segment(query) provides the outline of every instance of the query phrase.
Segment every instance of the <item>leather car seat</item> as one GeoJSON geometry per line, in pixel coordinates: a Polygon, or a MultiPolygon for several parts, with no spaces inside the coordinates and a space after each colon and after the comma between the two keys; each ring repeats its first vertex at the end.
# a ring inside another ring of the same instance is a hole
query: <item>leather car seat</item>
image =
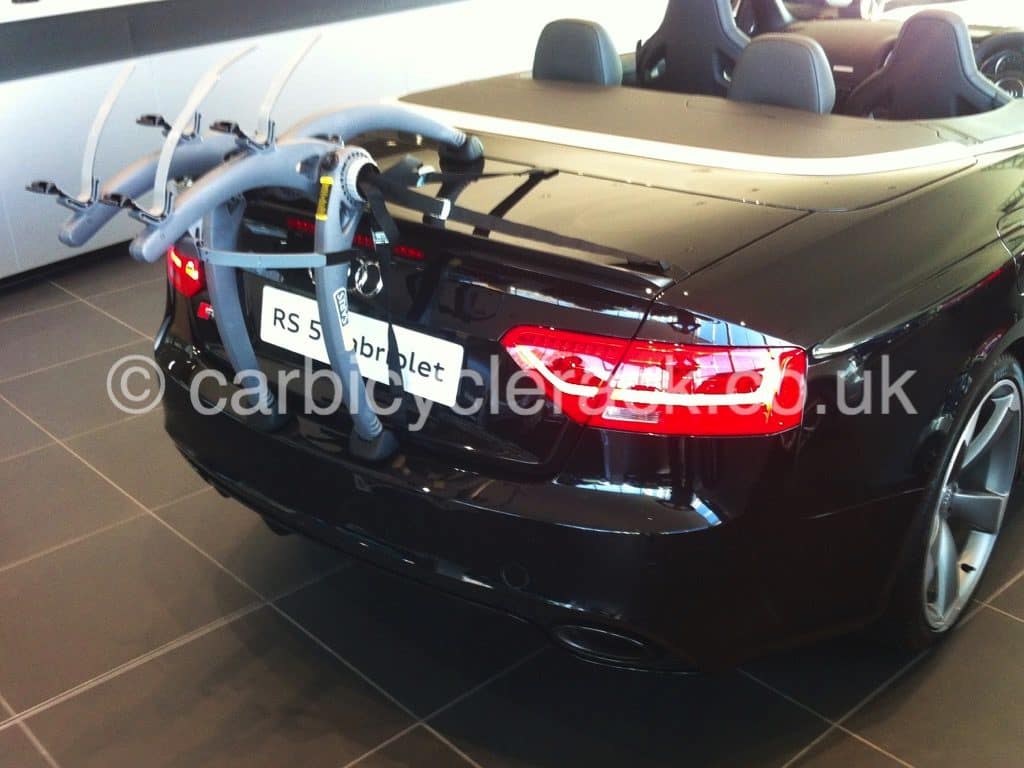
{"type": "Polygon", "coordinates": [[[866,80],[852,92],[843,110],[851,115],[903,120],[939,119],[986,112],[1010,102],[1013,98],[985,77],[978,68],[968,26],[959,15],[944,10],[927,10],[914,15],[904,25],[891,56],[885,66],[866,80]]]}
{"type": "Polygon", "coordinates": [[[734,17],[731,0],[670,0],[660,27],[651,37],[639,47],[637,54],[637,83],[644,87],[683,93],[724,96],[728,90],[733,67],[751,39],[738,28],[734,17]]]}

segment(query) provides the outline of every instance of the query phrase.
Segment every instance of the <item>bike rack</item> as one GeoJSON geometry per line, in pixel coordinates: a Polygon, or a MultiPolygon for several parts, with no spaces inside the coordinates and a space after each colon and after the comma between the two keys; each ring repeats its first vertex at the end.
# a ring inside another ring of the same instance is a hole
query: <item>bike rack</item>
{"type": "Polygon", "coordinates": [[[95,161],[100,139],[115,103],[135,70],[135,63],[129,63],[122,71],[111,87],[95,116],[88,135],[83,157],[81,173],[81,192],[76,196],[65,191],[54,181],[32,181],[27,188],[29,192],[55,196],[59,204],[77,213],[89,210],[99,202],[99,182],[95,172],[95,161]]]}
{"type": "MultiPolygon", "coordinates": [[[[261,411],[274,407],[275,398],[258,375],[258,362],[245,324],[238,288],[238,270],[313,269],[316,295],[330,366],[342,380],[342,401],[354,420],[349,447],[354,455],[371,460],[384,460],[397,449],[397,438],[383,426],[372,407],[354,354],[345,343],[345,327],[348,323],[347,292],[352,243],[366,203],[359,189],[359,174],[378,167],[367,151],[344,142],[366,132],[389,130],[417,134],[471,160],[482,158],[482,145],[460,131],[394,105],[356,106],[309,116],[278,139],[272,114],[283,88],[320,37],[305,45],[278,73],[262,101],[257,132],[246,134],[235,122],[221,121],[211,125],[212,134],[201,136],[199,107],[226,70],[253,50],[233,54],[203,75],[173,124],[158,115],[142,116],[139,124],[160,128],[167,135],[161,150],[126,167],[101,189],[93,179],[88,197],[70,198],[50,182],[33,182],[29,191],[59,194],[58,201],[73,212],[58,236],[66,245],[83,245],[124,208],[146,226],[128,249],[135,260],[154,263],[179,241],[193,244],[206,269],[214,320],[239,384],[256,392],[261,411]],[[262,254],[237,251],[246,192],[267,187],[290,189],[318,202],[313,252],[302,254],[262,254]],[[152,186],[154,205],[146,209],[135,200],[152,186]],[[193,183],[176,194],[171,191],[171,180],[188,177],[193,183]]],[[[131,73],[130,69],[120,77],[96,117],[85,157],[91,172],[99,135],[120,92],[131,73]]]]}

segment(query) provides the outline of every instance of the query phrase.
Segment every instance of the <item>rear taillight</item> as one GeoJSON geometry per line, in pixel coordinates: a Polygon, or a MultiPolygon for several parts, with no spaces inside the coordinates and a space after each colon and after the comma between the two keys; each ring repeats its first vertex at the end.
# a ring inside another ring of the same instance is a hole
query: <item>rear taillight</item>
{"type": "Polygon", "coordinates": [[[506,333],[501,341],[518,365],[537,379],[547,395],[567,416],[580,423],[617,430],[673,435],[714,436],[747,436],[776,434],[801,425],[806,386],[806,353],[795,347],[726,347],[625,340],[538,327],[517,327],[506,333]]]}
{"type": "Polygon", "coordinates": [[[190,299],[205,288],[205,278],[201,261],[197,255],[189,254],[176,246],[169,249],[167,256],[168,278],[176,291],[190,299]]]}
{"type": "Polygon", "coordinates": [[[421,261],[425,259],[425,255],[423,251],[419,249],[401,244],[395,244],[392,249],[395,256],[416,261],[421,261]]]}
{"type": "Polygon", "coordinates": [[[293,232],[311,237],[315,234],[315,220],[295,216],[291,216],[286,218],[286,225],[287,229],[293,232]]]}
{"type": "MultiPolygon", "coordinates": [[[[312,237],[315,233],[315,220],[292,216],[286,219],[286,226],[289,231],[302,235],[312,237]]],[[[425,260],[425,253],[420,249],[398,243],[392,246],[392,252],[395,256],[411,260],[420,261],[425,260]]],[[[370,234],[359,232],[354,235],[353,246],[360,249],[371,251],[375,250],[375,244],[373,238],[370,234]]]]}
{"type": "MultiPolygon", "coordinates": [[[[419,261],[424,260],[425,256],[423,250],[398,243],[392,245],[392,252],[395,256],[407,259],[419,261]]],[[[376,250],[376,246],[371,235],[363,233],[357,233],[354,237],[353,243],[354,247],[370,251],[376,250]]]]}

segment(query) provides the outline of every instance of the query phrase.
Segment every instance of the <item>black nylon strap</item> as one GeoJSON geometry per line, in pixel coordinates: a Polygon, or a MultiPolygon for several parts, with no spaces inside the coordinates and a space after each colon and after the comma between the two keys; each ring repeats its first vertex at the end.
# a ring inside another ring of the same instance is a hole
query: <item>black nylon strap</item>
{"type": "Polygon", "coordinates": [[[484,163],[482,159],[454,170],[442,159],[442,170],[423,172],[424,164],[414,156],[409,155],[379,174],[390,181],[407,188],[415,188],[430,184],[440,184],[444,186],[463,188],[468,185],[482,180],[541,175],[547,179],[559,172],[554,169],[530,168],[520,171],[498,172],[489,173],[483,172],[484,163]]]}
{"type": "Polygon", "coordinates": [[[467,173],[444,171],[426,173],[418,177],[420,186],[428,184],[462,184],[491,179],[541,175],[548,177],[558,173],[554,169],[530,169],[529,170],[510,172],[482,173],[467,173]]]}
{"type": "Polygon", "coordinates": [[[508,221],[498,216],[481,213],[452,204],[449,200],[436,198],[413,191],[383,175],[369,175],[360,180],[360,189],[367,198],[373,189],[377,189],[386,199],[399,205],[443,220],[447,219],[471,226],[478,230],[501,233],[509,236],[541,243],[548,245],[603,255],[622,260],[630,266],[667,271],[669,265],[643,258],[633,253],[576,238],[565,236],[540,228],[508,221]]]}
{"type": "MultiPolygon", "coordinates": [[[[557,174],[558,170],[549,170],[530,173],[526,181],[519,186],[490,211],[490,215],[503,218],[539,184],[557,174]]],[[[478,228],[474,230],[474,235],[485,237],[490,236],[490,230],[478,228]]]]}
{"type": "MultiPolygon", "coordinates": [[[[441,171],[440,188],[435,196],[450,199],[454,203],[459,197],[477,181],[477,177],[482,174],[486,162],[482,156],[468,163],[455,161],[441,153],[441,171]]],[[[445,229],[445,222],[424,214],[421,219],[426,226],[437,229],[445,229]]]]}
{"type": "Polygon", "coordinates": [[[375,252],[378,256],[383,286],[382,296],[384,307],[384,320],[387,326],[388,338],[387,364],[389,373],[389,385],[397,387],[401,404],[394,417],[399,428],[405,431],[408,427],[408,395],[403,384],[397,339],[393,327],[390,288],[392,281],[392,244],[398,240],[399,234],[396,224],[388,211],[383,194],[378,190],[367,190],[366,197],[377,224],[382,231],[387,242],[379,243],[375,237],[375,252]]]}
{"type": "Polygon", "coordinates": [[[368,202],[376,222],[390,243],[398,240],[400,236],[397,226],[387,209],[386,201],[382,192],[377,187],[368,186],[362,191],[368,202]]]}

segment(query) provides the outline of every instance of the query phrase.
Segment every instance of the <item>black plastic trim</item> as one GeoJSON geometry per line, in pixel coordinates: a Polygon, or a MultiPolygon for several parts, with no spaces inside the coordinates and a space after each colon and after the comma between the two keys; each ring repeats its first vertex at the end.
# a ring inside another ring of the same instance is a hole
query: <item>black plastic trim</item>
{"type": "Polygon", "coordinates": [[[459,0],[289,0],[285,3],[275,0],[164,0],[160,2],[117,7],[0,24],[0,82],[61,71],[157,53],[312,26],[455,2],[459,0]]]}

